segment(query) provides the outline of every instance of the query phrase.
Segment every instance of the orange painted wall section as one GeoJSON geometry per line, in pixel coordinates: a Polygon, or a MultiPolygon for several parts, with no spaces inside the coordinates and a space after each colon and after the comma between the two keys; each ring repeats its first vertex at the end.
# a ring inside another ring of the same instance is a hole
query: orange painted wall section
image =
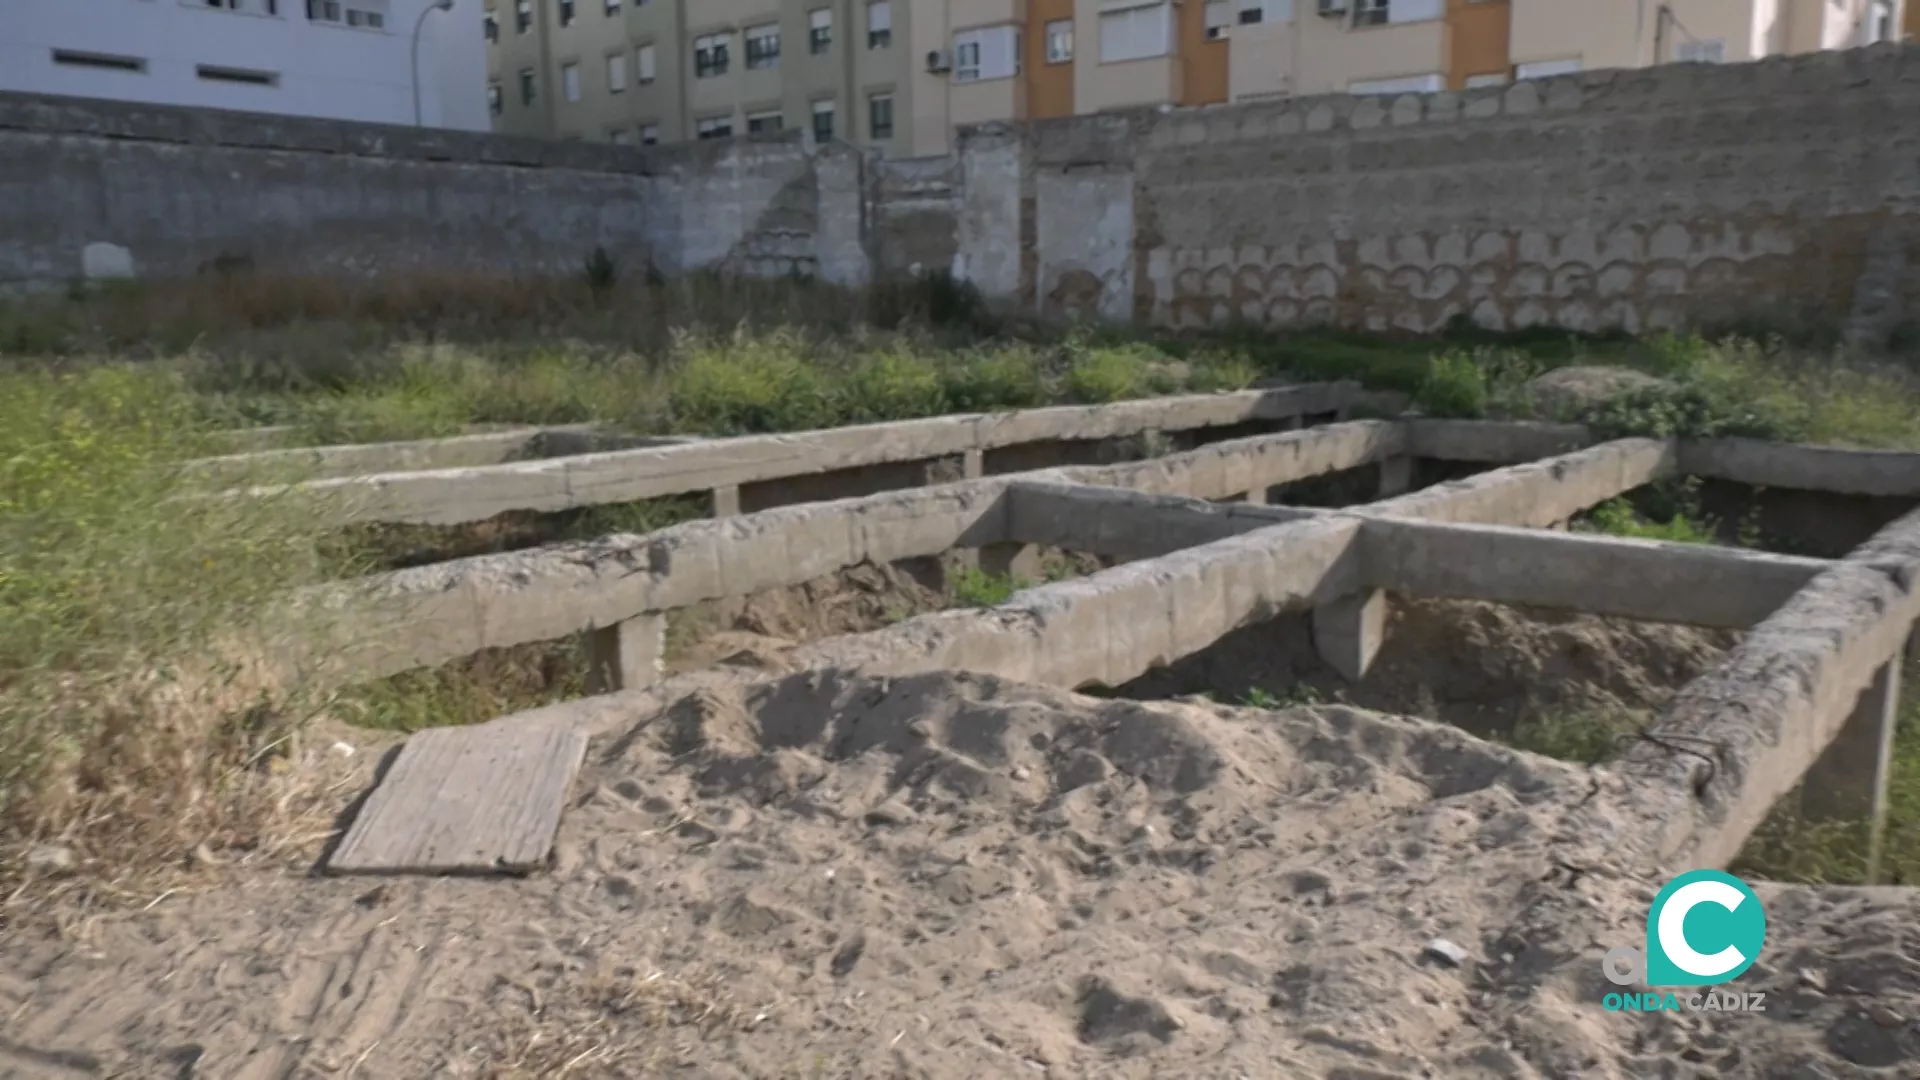
{"type": "Polygon", "coordinates": [[[1082,61],[1083,51],[1094,44],[1075,40],[1074,58],[1071,62],[1047,63],[1046,25],[1051,22],[1074,19],[1074,0],[1029,0],[1024,63],[1026,74],[1028,116],[1036,119],[1074,115],[1074,66],[1082,61]]]}
{"type": "Polygon", "coordinates": [[[1447,82],[1450,88],[1461,89],[1468,76],[1511,72],[1510,40],[1511,8],[1509,0],[1448,0],[1446,15],[1448,34],[1447,82]]]}
{"type": "Polygon", "coordinates": [[[1193,106],[1227,102],[1229,98],[1228,42],[1224,39],[1209,42],[1205,37],[1204,4],[1201,0],[1189,0],[1178,8],[1178,53],[1181,64],[1181,106],[1193,106]]]}

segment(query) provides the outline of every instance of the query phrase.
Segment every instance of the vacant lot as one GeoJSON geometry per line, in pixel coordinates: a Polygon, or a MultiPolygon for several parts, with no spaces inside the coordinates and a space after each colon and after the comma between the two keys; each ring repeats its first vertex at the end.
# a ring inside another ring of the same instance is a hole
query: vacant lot
{"type": "MultiPolygon", "coordinates": [[[[419,557],[421,538],[327,529],[295,496],[246,506],[180,502],[194,482],[174,465],[231,450],[233,430],[273,425],[290,446],[440,436],[485,424],[605,422],[638,433],[723,435],[1246,387],[1262,379],[1350,378],[1413,395],[1417,408],[1443,416],[1563,415],[1613,434],[1734,434],[1873,447],[1920,449],[1920,379],[1896,364],[1867,362],[1831,349],[1732,339],[1453,335],[1425,340],[1230,331],[1178,340],[1000,322],[948,283],[853,296],[798,282],[742,286],[703,280],[668,285],[430,280],[373,286],[239,277],[11,303],[0,314],[0,832],[0,919],[12,923],[36,905],[82,906],[155,895],[165,877],[237,864],[297,864],[312,857],[352,790],[322,768],[331,747],[367,747],[420,724],[473,722],[579,690],[579,665],[563,652],[490,658],[331,693],[275,683],[235,657],[290,630],[261,620],[267,602],[293,588],[419,557]],[[1578,365],[1630,367],[1661,382],[1543,402],[1526,388],[1546,370],[1578,365]]],[[[1784,815],[1768,823],[1747,852],[1748,871],[1785,880],[1848,882],[1860,873],[1859,838],[1845,828],[1810,829],[1784,815]]],[[[1889,864],[1899,881],[1920,881],[1920,697],[1905,712],[1889,864]]],[[[1512,731],[1521,744],[1575,760],[1601,756],[1632,716],[1538,715],[1512,731]]],[[[1678,491],[1647,506],[1604,506],[1586,527],[1705,543],[1712,526],[1678,491]]],[[[696,512],[686,505],[656,503],[602,509],[538,526],[534,539],[650,529],[696,512]]],[[[870,619],[948,603],[992,603],[1011,583],[965,579],[942,595],[890,582],[870,619]]],[[[501,542],[473,533],[428,539],[426,557],[450,557],[501,542]]]]}

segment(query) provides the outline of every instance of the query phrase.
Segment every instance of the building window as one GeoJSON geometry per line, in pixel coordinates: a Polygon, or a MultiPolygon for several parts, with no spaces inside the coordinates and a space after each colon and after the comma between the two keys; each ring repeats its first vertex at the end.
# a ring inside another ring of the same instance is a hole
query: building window
{"type": "Polygon", "coordinates": [[[1203,10],[1204,39],[1210,41],[1219,40],[1225,37],[1227,29],[1233,23],[1231,0],[1206,0],[1203,10]]]}
{"type": "Polygon", "coordinates": [[[1697,62],[1718,64],[1725,62],[1725,41],[1721,39],[1680,41],[1676,44],[1675,59],[1679,62],[1697,62]]]}
{"type": "Polygon", "coordinates": [[[270,87],[277,86],[279,77],[277,73],[208,65],[197,65],[196,70],[197,75],[201,80],[270,87]]]}
{"type": "Polygon", "coordinates": [[[52,53],[52,60],[56,65],[140,73],[147,72],[147,63],[144,59],[115,55],[55,49],[52,53]]]}
{"type": "Polygon", "coordinates": [[[530,105],[534,102],[536,94],[536,80],[534,68],[522,68],[519,73],[520,97],[524,105],[530,105]]]}
{"type": "Polygon", "coordinates": [[[648,123],[640,126],[639,131],[639,140],[641,145],[646,146],[656,145],[659,141],[659,124],[648,123]]]}
{"type": "Polygon", "coordinates": [[[503,111],[503,91],[498,81],[489,83],[487,89],[487,98],[490,115],[499,116],[503,111]]]}
{"type": "Polygon", "coordinates": [[[656,77],[656,47],[652,44],[639,45],[635,52],[635,76],[637,83],[643,86],[653,83],[656,77]]]}
{"type": "Polygon", "coordinates": [[[819,142],[827,142],[834,138],[835,120],[835,109],[834,102],[830,100],[814,101],[812,108],[812,129],[815,140],[819,142]]]}
{"type": "Polygon", "coordinates": [[[1156,2],[1127,8],[1101,12],[1099,18],[1100,42],[1100,58],[1102,62],[1118,62],[1164,56],[1170,53],[1172,38],[1171,10],[1168,3],[1156,2]]]}
{"type": "Polygon", "coordinates": [[[894,133],[894,119],[893,98],[892,94],[876,94],[869,98],[869,138],[874,141],[881,141],[891,139],[894,133]]]}
{"type": "Polygon", "coordinates": [[[726,138],[732,136],[732,124],[730,115],[704,119],[698,121],[696,127],[697,139],[704,140],[726,138]]]}
{"type": "Polygon", "coordinates": [[[516,0],[516,33],[523,34],[529,32],[532,22],[532,0],[516,0]]]}
{"type": "Polygon", "coordinates": [[[625,53],[610,54],[605,58],[607,86],[609,93],[621,93],[627,88],[627,63],[625,53]]]}
{"type": "Polygon", "coordinates": [[[1436,74],[1387,79],[1356,81],[1349,84],[1349,93],[1357,96],[1376,95],[1395,95],[1405,93],[1432,93],[1446,89],[1444,76],[1436,74]]]}
{"type": "Polygon", "coordinates": [[[575,0],[557,0],[556,7],[557,18],[559,26],[566,27],[572,25],[576,18],[575,0]]]}
{"type": "Polygon", "coordinates": [[[484,36],[486,41],[490,43],[497,43],[499,39],[499,26],[497,18],[493,11],[489,10],[484,17],[484,36]]]}
{"type": "Polygon", "coordinates": [[[1073,58],[1074,28],[1072,19],[1063,19],[1047,23],[1045,28],[1046,38],[1046,63],[1053,64],[1070,62],[1073,58]]]}
{"type": "Polygon", "coordinates": [[[868,48],[872,50],[886,48],[891,45],[891,10],[889,0],[875,0],[867,5],[868,48]]]}
{"type": "Polygon", "coordinates": [[[344,3],[340,0],[308,0],[306,8],[309,21],[346,25],[353,28],[384,29],[386,12],[363,6],[355,6],[351,3],[344,3]]]}
{"type": "Polygon", "coordinates": [[[578,102],[581,98],[581,87],[578,63],[570,63],[561,64],[560,71],[563,94],[564,99],[569,102],[578,102]]]}
{"type": "Polygon", "coordinates": [[[713,77],[726,74],[729,68],[729,33],[715,33],[694,38],[695,73],[697,78],[713,77]]]}
{"type": "Polygon", "coordinates": [[[955,35],[954,82],[972,82],[1014,77],[1020,74],[1020,30],[1014,26],[996,26],[963,31],[955,35]]]}
{"type": "Polygon", "coordinates": [[[809,11],[809,41],[810,51],[814,54],[825,53],[830,48],[832,41],[832,11],[827,8],[817,8],[809,11]]]}
{"type": "Polygon", "coordinates": [[[1866,44],[1875,44],[1895,39],[1893,10],[1891,4],[1883,2],[1875,2],[1871,7],[1866,22],[1867,37],[1866,44]]]}
{"type": "Polygon", "coordinates": [[[1390,0],[1355,0],[1354,25],[1359,26],[1383,25],[1389,22],[1390,12],[1390,0]]]}
{"type": "Polygon", "coordinates": [[[615,16],[620,12],[621,0],[604,0],[604,14],[609,17],[615,16]]]}
{"type": "Polygon", "coordinates": [[[780,33],[776,23],[748,28],[745,32],[745,67],[750,70],[762,70],[776,68],[780,53],[780,33]]]}
{"type": "Polygon", "coordinates": [[[783,129],[783,119],[781,113],[777,111],[747,114],[747,129],[749,133],[777,132],[783,129]]]}
{"type": "Polygon", "coordinates": [[[1534,62],[1516,65],[1514,76],[1516,80],[1523,80],[1550,77],[1580,72],[1583,63],[1577,58],[1534,62]]]}
{"type": "Polygon", "coordinates": [[[278,0],[205,0],[206,7],[242,13],[251,13],[272,16],[278,16],[278,0]]]}

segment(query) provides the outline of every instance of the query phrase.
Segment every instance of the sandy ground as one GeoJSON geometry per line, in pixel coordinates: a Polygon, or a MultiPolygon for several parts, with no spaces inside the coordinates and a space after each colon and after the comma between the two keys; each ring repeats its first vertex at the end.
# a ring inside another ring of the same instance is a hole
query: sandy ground
{"type": "Polygon", "coordinates": [[[976,677],[937,675],[888,680],[815,672],[753,682],[723,680],[596,742],[550,874],[523,881],[248,877],[91,923],[77,941],[21,935],[0,945],[0,1075],[206,1077],[644,1076],[745,1077],[1799,1077],[1920,1075],[1920,911],[1916,891],[1770,889],[1770,951],[1736,986],[1770,993],[1765,1015],[1616,1016],[1601,1009],[1603,949],[1635,941],[1656,881],[1616,862],[1615,812],[1632,796],[1607,774],[1506,750],[1445,726],[1329,706],[1269,712],[1196,703],[1107,701],[976,677]],[[1437,936],[1465,950],[1458,966],[1426,954],[1437,936]]]}
{"type": "Polygon", "coordinates": [[[1707,671],[1738,639],[1737,633],[1638,622],[1570,612],[1532,611],[1478,602],[1393,599],[1382,649],[1361,684],[1350,684],[1317,655],[1308,616],[1287,617],[1237,630],[1210,647],[1122,687],[1123,697],[1153,699],[1207,693],[1224,702],[1238,702],[1256,688],[1282,700],[1337,701],[1366,708],[1449,723],[1477,734],[1505,736],[1524,720],[1541,716],[1649,716],[1683,685],[1707,671]]]}

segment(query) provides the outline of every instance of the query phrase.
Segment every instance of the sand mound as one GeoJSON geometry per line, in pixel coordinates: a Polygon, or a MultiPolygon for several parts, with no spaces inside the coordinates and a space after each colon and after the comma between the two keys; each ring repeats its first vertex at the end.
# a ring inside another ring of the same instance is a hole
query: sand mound
{"type": "Polygon", "coordinates": [[[1369,709],[1442,721],[1481,735],[1505,737],[1526,720],[1543,716],[1645,716],[1664,703],[1678,688],[1710,668],[1738,638],[1732,633],[1559,612],[1533,611],[1474,601],[1433,601],[1393,599],[1385,644],[1364,681],[1351,685],[1319,658],[1308,618],[1284,618],[1238,630],[1211,647],[1121,688],[1126,697],[1150,699],[1209,693],[1224,701],[1242,701],[1252,689],[1285,700],[1339,700],[1369,709]]]}
{"type": "Polygon", "coordinates": [[[1626,395],[1655,388],[1672,387],[1670,382],[1629,368],[1575,365],[1549,371],[1527,382],[1525,396],[1538,416],[1557,419],[1575,419],[1594,408],[1626,395]]]}
{"type": "Polygon", "coordinates": [[[1099,700],[980,677],[933,675],[887,679],[816,670],[752,683],[716,680],[594,747],[550,876],[519,882],[436,880],[263,882],[98,923],[84,945],[12,941],[0,966],[0,1005],[11,1017],[0,1068],[129,1073],[261,1077],[337,1072],[358,1076],[1053,1077],[1502,1077],[1744,1075],[1907,1075],[1920,1059],[1907,1023],[1920,1003],[1920,922],[1906,892],[1855,903],[1777,892],[1779,936],[1753,983],[1804,987],[1766,1017],[1666,1018],[1604,1013],[1599,953],[1635,939],[1656,883],[1619,867],[1626,791],[1616,777],[1496,747],[1449,727],[1334,706],[1265,712],[1201,704],[1099,700]],[[1810,981],[1784,966],[1821,964],[1810,981]]]}

